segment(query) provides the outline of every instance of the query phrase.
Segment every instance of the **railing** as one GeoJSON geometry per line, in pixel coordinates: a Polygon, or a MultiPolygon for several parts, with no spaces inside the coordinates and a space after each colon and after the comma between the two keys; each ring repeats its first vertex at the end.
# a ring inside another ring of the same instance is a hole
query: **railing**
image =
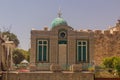
{"type": "MultiPolygon", "coordinates": [[[[48,68],[49,70],[51,63],[35,63],[36,67],[43,68],[48,68]]],[[[63,69],[62,70],[66,71],[70,70],[71,65],[67,64],[64,64],[59,66],[63,69]]],[[[88,68],[94,66],[89,63],[86,64],[81,64],[82,66],[82,70],[88,70],[88,68]]]]}

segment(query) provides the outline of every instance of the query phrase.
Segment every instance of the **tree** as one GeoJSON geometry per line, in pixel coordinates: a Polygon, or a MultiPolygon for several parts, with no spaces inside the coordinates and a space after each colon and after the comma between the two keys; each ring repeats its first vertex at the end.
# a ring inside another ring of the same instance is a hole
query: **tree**
{"type": "Polygon", "coordinates": [[[20,64],[21,61],[25,59],[28,61],[29,61],[29,51],[28,51],[21,49],[15,49],[13,52],[13,62],[16,64],[20,64]]]}
{"type": "Polygon", "coordinates": [[[30,51],[28,49],[28,51],[21,49],[20,50],[27,61],[29,61],[29,57],[30,51]]]}
{"type": "Polygon", "coordinates": [[[30,61],[30,49],[28,49],[27,53],[28,55],[27,60],[30,61]]]}
{"type": "Polygon", "coordinates": [[[1,34],[6,35],[7,35],[8,38],[9,36],[9,40],[14,42],[16,46],[18,46],[20,42],[19,41],[17,37],[14,33],[10,33],[9,31],[6,31],[1,34]]]}
{"type": "Polygon", "coordinates": [[[25,59],[25,58],[20,49],[15,49],[13,52],[13,61],[15,64],[19,64],[21,61],[25,59]]]}

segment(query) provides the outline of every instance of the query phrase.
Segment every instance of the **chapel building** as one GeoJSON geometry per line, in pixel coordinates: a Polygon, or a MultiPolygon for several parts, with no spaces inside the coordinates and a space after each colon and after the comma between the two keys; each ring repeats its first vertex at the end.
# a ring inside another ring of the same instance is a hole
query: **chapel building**
{"type": "Polygon", "coordinates": [[[35,66],[37,70],[49,70],[51,64],[58,64],[65,69],[66,66],[69,66],[73,64],[88,64],[92,62],[93,61],[94,51],[94,33],[92,31],[88,31],[74,30],[74,28],[70,26],[69,25],[61,16],[61,13],[59,13],[57,18],[54,19],[51,24],[51,28],[49,30],[46,26],[44,29],[45,30],[31,30],[31,48],[30,63],[35,66]]]}

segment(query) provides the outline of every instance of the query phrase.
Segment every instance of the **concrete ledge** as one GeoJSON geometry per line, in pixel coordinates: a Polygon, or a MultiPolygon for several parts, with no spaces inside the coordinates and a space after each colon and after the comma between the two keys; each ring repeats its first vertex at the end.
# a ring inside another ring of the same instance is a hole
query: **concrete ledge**
{"type": "MultiPolygon", "coordinates": [[[[21,73],[15,72],[9,72],[7,76],[7,79],[10,80],[94,80],[94,74],[89,72],[73,72],[69,71],[59,72],[55,72],[55,73],[51,71],[36,71],[34,72],[19,72],[21,73]]],[[[6,72],[4,72],[3,75],[2,79],[3,78],[2,80],[5,80],[6,78],[6,72]]]]}

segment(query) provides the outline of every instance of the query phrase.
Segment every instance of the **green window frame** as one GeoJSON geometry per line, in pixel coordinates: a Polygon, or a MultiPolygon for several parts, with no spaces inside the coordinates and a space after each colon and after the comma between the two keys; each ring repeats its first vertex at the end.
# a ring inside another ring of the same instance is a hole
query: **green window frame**
{"type": "Polygon", "coordinates": [[[88,41],[86,40],[77,40],[77,60],[78,64],[80,62],[87,62],[88,60],[88,41]]]}
{"type": "Polygon", "coordinates": [[[40,62],[48,62],[48,40],[37,40],[37,61],[40,62]]]}

